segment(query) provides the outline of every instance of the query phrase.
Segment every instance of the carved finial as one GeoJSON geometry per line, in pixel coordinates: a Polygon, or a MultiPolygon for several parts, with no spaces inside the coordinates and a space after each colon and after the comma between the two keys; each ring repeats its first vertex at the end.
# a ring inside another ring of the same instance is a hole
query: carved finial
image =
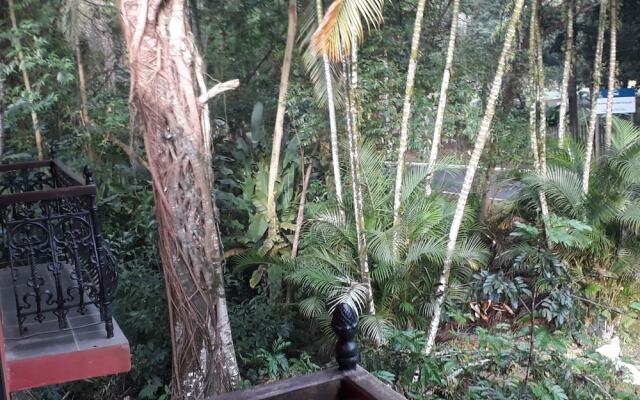
{"type": "Polygon", "coordinates": [[[85,179],[85,183],[86,185],[90,185],[95,184],[95,181],[93,176],[93,172],[92,168],[88,165],[86,165],[83,170],[84,175],[85,179]]]}
{"type": "Polygon", "coordinates": [[[354,309],[345,303],[341,303],[336,306],[333,315],[331,325],[333,330],[338,338],[335,350],[336,356],[336,360],[339,366],[340,370],[346,371],[355,369],[359,359],[358,348],[358,344],[354,339],[357,331],[358,321],[358,316],[354,309]]]}

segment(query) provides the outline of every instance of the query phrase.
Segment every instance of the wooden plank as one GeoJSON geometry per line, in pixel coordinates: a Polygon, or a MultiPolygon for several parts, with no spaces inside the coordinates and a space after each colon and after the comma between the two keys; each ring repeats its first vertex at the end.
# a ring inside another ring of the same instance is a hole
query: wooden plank
{"type": "Polygon", "coordinates": [[[360,366],[358,366],[355,372],[346,376],[343,382],[343,396],[346,398],[362,399],[379,400],[405,400],[407,399],[373,376],[360,366]]]}
{"type": "Polygon", "coordinates": [[[17,203],[34,202],[44,200],[53,200],[68,197],[74,197],[90,195],[96,195],[96,189],[95,185],[84,185],[82,186],[75,186],[46,190],[12,194],[0,196],[0,207],[17,203]]]}
{"type": "Polygon", "coordinates": [[[241,391],[229,393],[209,398],[208,400],[288,400],[328,400],[339,399],[338,395],[340,391],[341,382],[345,375],[342,371],[335,368],[319,372],[292,378],[272,383],[259,385],[253,388],[241,391]]]}
{"type": "Polygon", "coordinates": [[[55,168],[60,171],[70,179],[74,181],[78,186],[82,186],[86,184],[84,178],[77,174],[72,170],[58,160],[52,160],[52,163],[55,168]]]}
{"type": "Polygon", "coordinates": [[[0,164],[0,172],[16,171],[18,170],[33,169],[45,167],[50,167],[52,162],[51,160],[43,160],[41,161],[30,161],[17,163],[7,164],[0,164]]]}

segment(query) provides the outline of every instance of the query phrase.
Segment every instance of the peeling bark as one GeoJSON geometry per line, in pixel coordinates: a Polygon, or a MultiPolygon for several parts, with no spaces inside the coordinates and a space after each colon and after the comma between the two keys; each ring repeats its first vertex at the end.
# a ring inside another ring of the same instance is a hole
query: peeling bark
{"type": "Polygon", "coordinates": [[[122,0],[119,6],[122,29],[129,53],[131,77],[130,107],[139,113],[143,125],[144,139],[152,180],[159,234],[159,245],[167,294],[172,339],[173,377],[172,390],[174,399],[202,399],[207,396],[231,390],[240,380],[232,339],[224,291],[223,268],[223,253],[213,193],[211,138],[207,105],[198,101],[199,95],[207,92],[204,82],[204,69],[188,26],[184,0],[122,0]]]}

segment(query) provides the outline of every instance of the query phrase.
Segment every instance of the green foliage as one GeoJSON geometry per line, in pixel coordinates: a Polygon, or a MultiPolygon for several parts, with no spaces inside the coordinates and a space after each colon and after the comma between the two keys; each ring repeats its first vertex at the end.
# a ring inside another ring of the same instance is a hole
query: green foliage
{"type": "Polygon", "coordinates": [[[495,326],[495,331],[477,328],[474,333],[454,340],[442,351],[436,353],[431,357],[425,357],[421,352],[425,338],[423,332],[409,331],[395,331],[389,338],[388,342],[380,347],[366,347],[363,356],[363,365],[410,399],[430,398],[439,399],[599,399],[617,397],[615,386],[621,379],[606,361],[598,355],[587,352],[579,352],[569,356],[567,352],[568,337],[560,332],[551,333],[545,329],[537,329],[535,336],[534,361],[528,368],[530,347],[526,334],[511,332],[506,324],[495,326]],[[420,368],[419,379],[414,379],[416,366],[420,368]]]}

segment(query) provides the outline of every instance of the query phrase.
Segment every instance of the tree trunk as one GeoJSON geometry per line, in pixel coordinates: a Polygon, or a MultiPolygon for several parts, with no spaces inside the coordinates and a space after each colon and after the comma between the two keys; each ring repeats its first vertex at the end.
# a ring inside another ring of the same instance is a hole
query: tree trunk
{"type": "Polygon", "coordinates": [[[4,120],[4,98],[5,94],[4,89],[4,79],[0,77],[0,158],[4,155],[5,131],[4,120]]]}
{"type": "Polygon", "coordinates": [[[162,261],[171,327],[173,358],[173,377],[172,390],[174,399],[202,399],[207,396],[231,390],[240,381],[225,298],[223,271],[223,253],[213,192],[211,137],[207,104],[208,96],[204,81],[204,68],[188,26],[184,0],[122,0],[119,11],[123,33],[129,53],[131,80],[131,107],[138,109],[144,132],[144,139],[152,179],[159,234],[159,245],[162,261]]]}
{"type": "MultiPolygon", "coordinates": [[[[539,133],[537,138],[538,142],[537,147],[539,151],[539,165],[540,173],[545,174],[547,170],[546,165],[546,147],[547,125],[545,102],[544,98],[545,82],[543,55],[543,43],[540,30],[538,9],[536,14],[535,27],[536,42],[537,76],[538,80],[537,89],[537,102],[539,109],[539,133]]],[[[544,225],[547,230],[547,225],[549,213],[545,192],[541,190],[539,194],[544,225]]],[[[552,244],[548,241],[549,248],[552,244]]],[[[534,0],[536,3],[540,0],[534,0]]]]}
{"type": "MultiPolygon", "coordinates": [[[[401,222],[400,211],[404,172],[405,160],[405,154],[407,147],[409,125],[411,114],[411,100],[413,94],[419,49],[419,45],[426,0],[419,0],[416,15],[412,39],[410,58],[408,68],[405,93],[399,142],[398,159],[396,169],[396,177],[394,194],[393,213],[393,227],[398,229],[401,222]]],[[[393,246],[394,254],[397,250],[397,231],[394,234],[393,246]]]]}
{"type": "Polygon", "coordinates": [[[566,118],[568,106],[569,89],[569,83],[572,73],[573,43],[573,0],[568,0],[567,5],[567,22],[566,27],[567,31],[565,43],[565,53],[563,75],[561,87],[561,95],[558,125],[558,144],[561,149],[564,147],[565,134],[566,128],[566,118]]]}
{"type": "Polygon", "coordinates": [[[367,243],[364,220],[364,204],[360,166],[359,150],[360,140],[358,127],[357,92],[358,81],[357,70],[357,46],[355,41],[352,45],[351,62],[350,68],[343,62],[343,69],[347,78],[347,116],[346,121],[348,141],[350,166],[355,224],[356,228],[358,259],[361,274],[361,278],[368,291],[368,297],[367,310],[371,315],[375,315],[375,306],[368,262],[367,247],[367,243]]]}
{"type": "MultiPolygon", "coordinates": [[[[332,163],[335,187],[336,194],[336,198],[341,208],[343,207],[343,197],[342,182],[339,157],[339,143],[338,139],[333,87],[330,62],[326,53],[322,54],[326,86],[328,110],[329,114],[332,163]]],[[[318,25],[321,23],[323,16],[323,9],[322,0],[316,0],[318,25]]]]}
{"type": "Polygon", "coordinates": [[[495,113],[497,100],[501,91],[503,77],[509,60],[512,54],[512,46],[516,30],[522,11],[524,0],[517,0],[507,29],[495,76],[492,85],[484,116],[481,123],[474,148],[468,165],[463,184],[457,203],[450,230],[446,255],[436,293],[434,312],[429,328],[426,345],[424,351],[427,356],[433,349],[438,328],[451,270],[458,235],[471,187],[485,143],[490,133],[491,124],[495,113]]]}
{"type": "Polygon", "coordinates": [[[609,0],[610,10],[610,54],[609,63],[608,86],[606,121],[604,136],[604,152],[608,152],[611,145],[612,136],[613,104],[614,93],[616,86],[616,76],[617,36],[617,2],[614,0],[609,0]]]}
{"type": "Polygon", "coordinates": [[[91,122],[89,115],[88,106],[88,99],[86,87],[86,83],[83,60],[80,45],[80,40],[76,37],[74,41],[74,48],[75,52],[78,71],[78,77],[79,91],[81,102],[81,114],[82,122],[85,127],[89,126],[91,122]]]}
{"type": "Polygon", "coordinates": [[[268,238],[273,238],[278,232],[278,220],[276,207],[275,188],[279,172],[279,164],[284,128],[284,121],[286,106],[286,96],[294,47],[297,22],[297,4],[296,0],[289,0],[288,11],[288,24],[287,37],[284,58],[281,73],[278,101],[271,156],[268,182],[267,205],[266,214],[269,226],[268,231],[268,238]]]}
{"type": "Polygon", "coordinates": [[[589,186],[590,170],[593,149],[598,116],[596,112],[597,98],[598,100],[602,71],[602,57],[604,42],[604,34],[607,15],[606,14],[607,0],[600,0],[600,9],[595,58],[594,63],[592,89],[591,92],[591,106],[588,130],[587,134],[584,166],[583,170],[582,187],[584,194],[588,193],[589,186]]]}
{"type": "Polygon", "coordinates": [[[448,89],[451,73],[455,48],[460,0],[453,0],[452,18],[445,66],[442,79],[439,99],[432,142],[430,154],[428,162],[425,191],[427,196],[431,194],[432,188],[431,184],[437,159],[443,126],[444,120],[444,116],[447,100],[448,89]]]}
{"type": "MultiPolygon", "coordinates": [[[[36,112],[31,104],[31,113],[30,111],[34,131],[35,141],[38,157],[39,160],[43,159],[43,152],[42,137],[39,125],[38,117],[36,112]]],[[[24,54],[19,41],[17,41],[18,51],[18,58],[26,92],[31,96],[32,91],[30,81],[26,67],[24,54]]],[[[18,29],[15,13],[15,8],[13,0],[8,0],[8,8],[12,27],[17,33],[18,29]]]]}
{"type": "Polygon", "coordinates": [[[304,221],[304,211],[306,203],[306,197],[311,175],[313,163],[310,162],[307,168],[304,176],[299,206],[296,221],[295,231],[293,240],[292,245],[291,257],[295,258],[297,255],[299,245],[299,241],[303,223],[304,221]]]}

